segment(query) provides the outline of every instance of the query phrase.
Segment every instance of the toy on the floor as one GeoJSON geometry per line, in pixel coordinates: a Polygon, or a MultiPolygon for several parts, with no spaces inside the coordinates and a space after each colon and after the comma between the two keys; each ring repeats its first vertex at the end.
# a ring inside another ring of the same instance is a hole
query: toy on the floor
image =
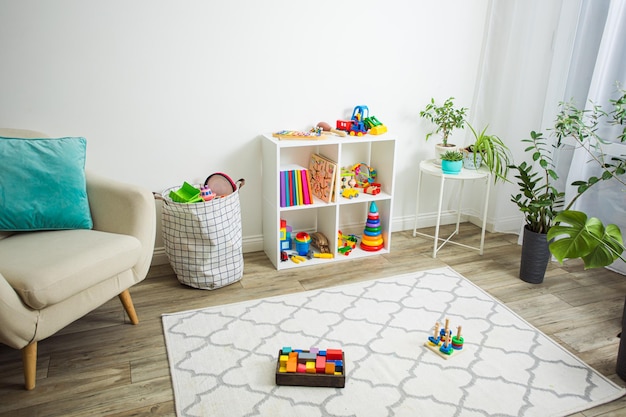
{"type": "Polygon", "coordinates": [[[377,251],[383,249],[384,245],[382,234],[382,228],[380,224],[380,218],[375,200],[370,203],[369,212],[361,241],[360,248],[367,251],[377,251]]]}
{"type": "Polygon", "coordinates": [[[276,385],[305,386],[332,387],[341,388],[345,387],[345,357],[344,352],[340,349],[331,349],[321,350],[313,346],[309,350],[293,349],[290,347],[284,347],[279,351],[276,372],[276,385]]]}
{"type": "Polygon", "coordinates": [[[429,349],[445,359],[447,359],[453,355],[461,352],[464,344],[464,339],[461,335],[461,326],[457,326],[457,332],[456,336],[452,336],[452,331],[449,327],[449,319],[446,319],[444,328],[440,330],[440,323],[435,323],[433,336],[429,336],[428,339],[424,344],[429,349]]]}

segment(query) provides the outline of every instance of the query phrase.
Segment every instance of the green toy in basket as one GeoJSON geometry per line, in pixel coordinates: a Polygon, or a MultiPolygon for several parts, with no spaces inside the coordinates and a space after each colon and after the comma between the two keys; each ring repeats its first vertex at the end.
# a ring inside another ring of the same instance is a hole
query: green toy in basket
{"type": "Polygon", "coordinates": [[[169,196],[174,202],[183,203],[195,203],[205,201],[200,197],[201,190],[193,186],[186,182],[184,182],[183,186],[179,189],[175,191],[170,191],[169,196]]]}

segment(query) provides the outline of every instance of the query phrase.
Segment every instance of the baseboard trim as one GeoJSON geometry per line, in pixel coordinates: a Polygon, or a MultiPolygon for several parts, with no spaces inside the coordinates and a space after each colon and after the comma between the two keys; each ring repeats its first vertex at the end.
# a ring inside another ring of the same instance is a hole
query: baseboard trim
{"type": "MultiPolygon", "coordinates": [[[[495,223],[488,218],[485,230],[491,232],[497,231],[497,232],[518,234],[521,228],[519,217],[511,217],[495,223]]],[[[246,253],[259,251],[263,251],[263,235],[243,237],[243,252],[246,253]]],[[[413,230],[415,222],[415,216],[409,216],[401,218],[396,218],[392,219],[391,231],[394,232],[413,230]]],[[[151,265],[157,265],[168,264],[169,260],[164,247],[155,247],[151,265]]],[[[436,213],[427,213],[418,217],[417,228],[433,227],[436,223],[436,213]]],[[[483,218],[477,213],[473,212],[461,213],[460,222],[468,222],[480,226],[483,218]]],[[[456,223],[456,213],[453,211],[442,213],[440,225],[444,225],[456,223]]]]}

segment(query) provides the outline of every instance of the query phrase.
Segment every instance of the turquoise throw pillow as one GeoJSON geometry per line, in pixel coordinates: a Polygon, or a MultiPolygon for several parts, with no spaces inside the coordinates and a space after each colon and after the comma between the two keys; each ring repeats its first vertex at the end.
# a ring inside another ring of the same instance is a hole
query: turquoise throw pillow
{"type": "Polygon", "coordinates": [[[69,137],[54,139],[49,138],[35,139],[9,138],[0,137],[0,230],[17,231],[70,229],[89,229],[93,226],[86,189],[85,167],[86,149],[86,139],[69,137]]]}

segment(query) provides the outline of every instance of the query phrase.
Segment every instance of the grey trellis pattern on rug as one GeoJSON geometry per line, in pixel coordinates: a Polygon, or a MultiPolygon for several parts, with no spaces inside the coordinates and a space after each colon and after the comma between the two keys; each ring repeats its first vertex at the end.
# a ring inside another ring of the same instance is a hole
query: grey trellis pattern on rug
{"type": "Polygon", "coordinates": [[[561,347],[483,291],[448,267],[372,281],[167,315],[163,319],[178,416],[459,416],[564,416],[621,397],[624,391],[561,347]],[[306,349],[311,347],[344,349],[346,361],[346,388],[276,387],[274,380],[277,353],[284,346],[306,349]],[[448,318],[452,329],[461,324],[465,343],[462,353],[445,360],[423,346],[436,322],[443,323],[448,318]]]}

